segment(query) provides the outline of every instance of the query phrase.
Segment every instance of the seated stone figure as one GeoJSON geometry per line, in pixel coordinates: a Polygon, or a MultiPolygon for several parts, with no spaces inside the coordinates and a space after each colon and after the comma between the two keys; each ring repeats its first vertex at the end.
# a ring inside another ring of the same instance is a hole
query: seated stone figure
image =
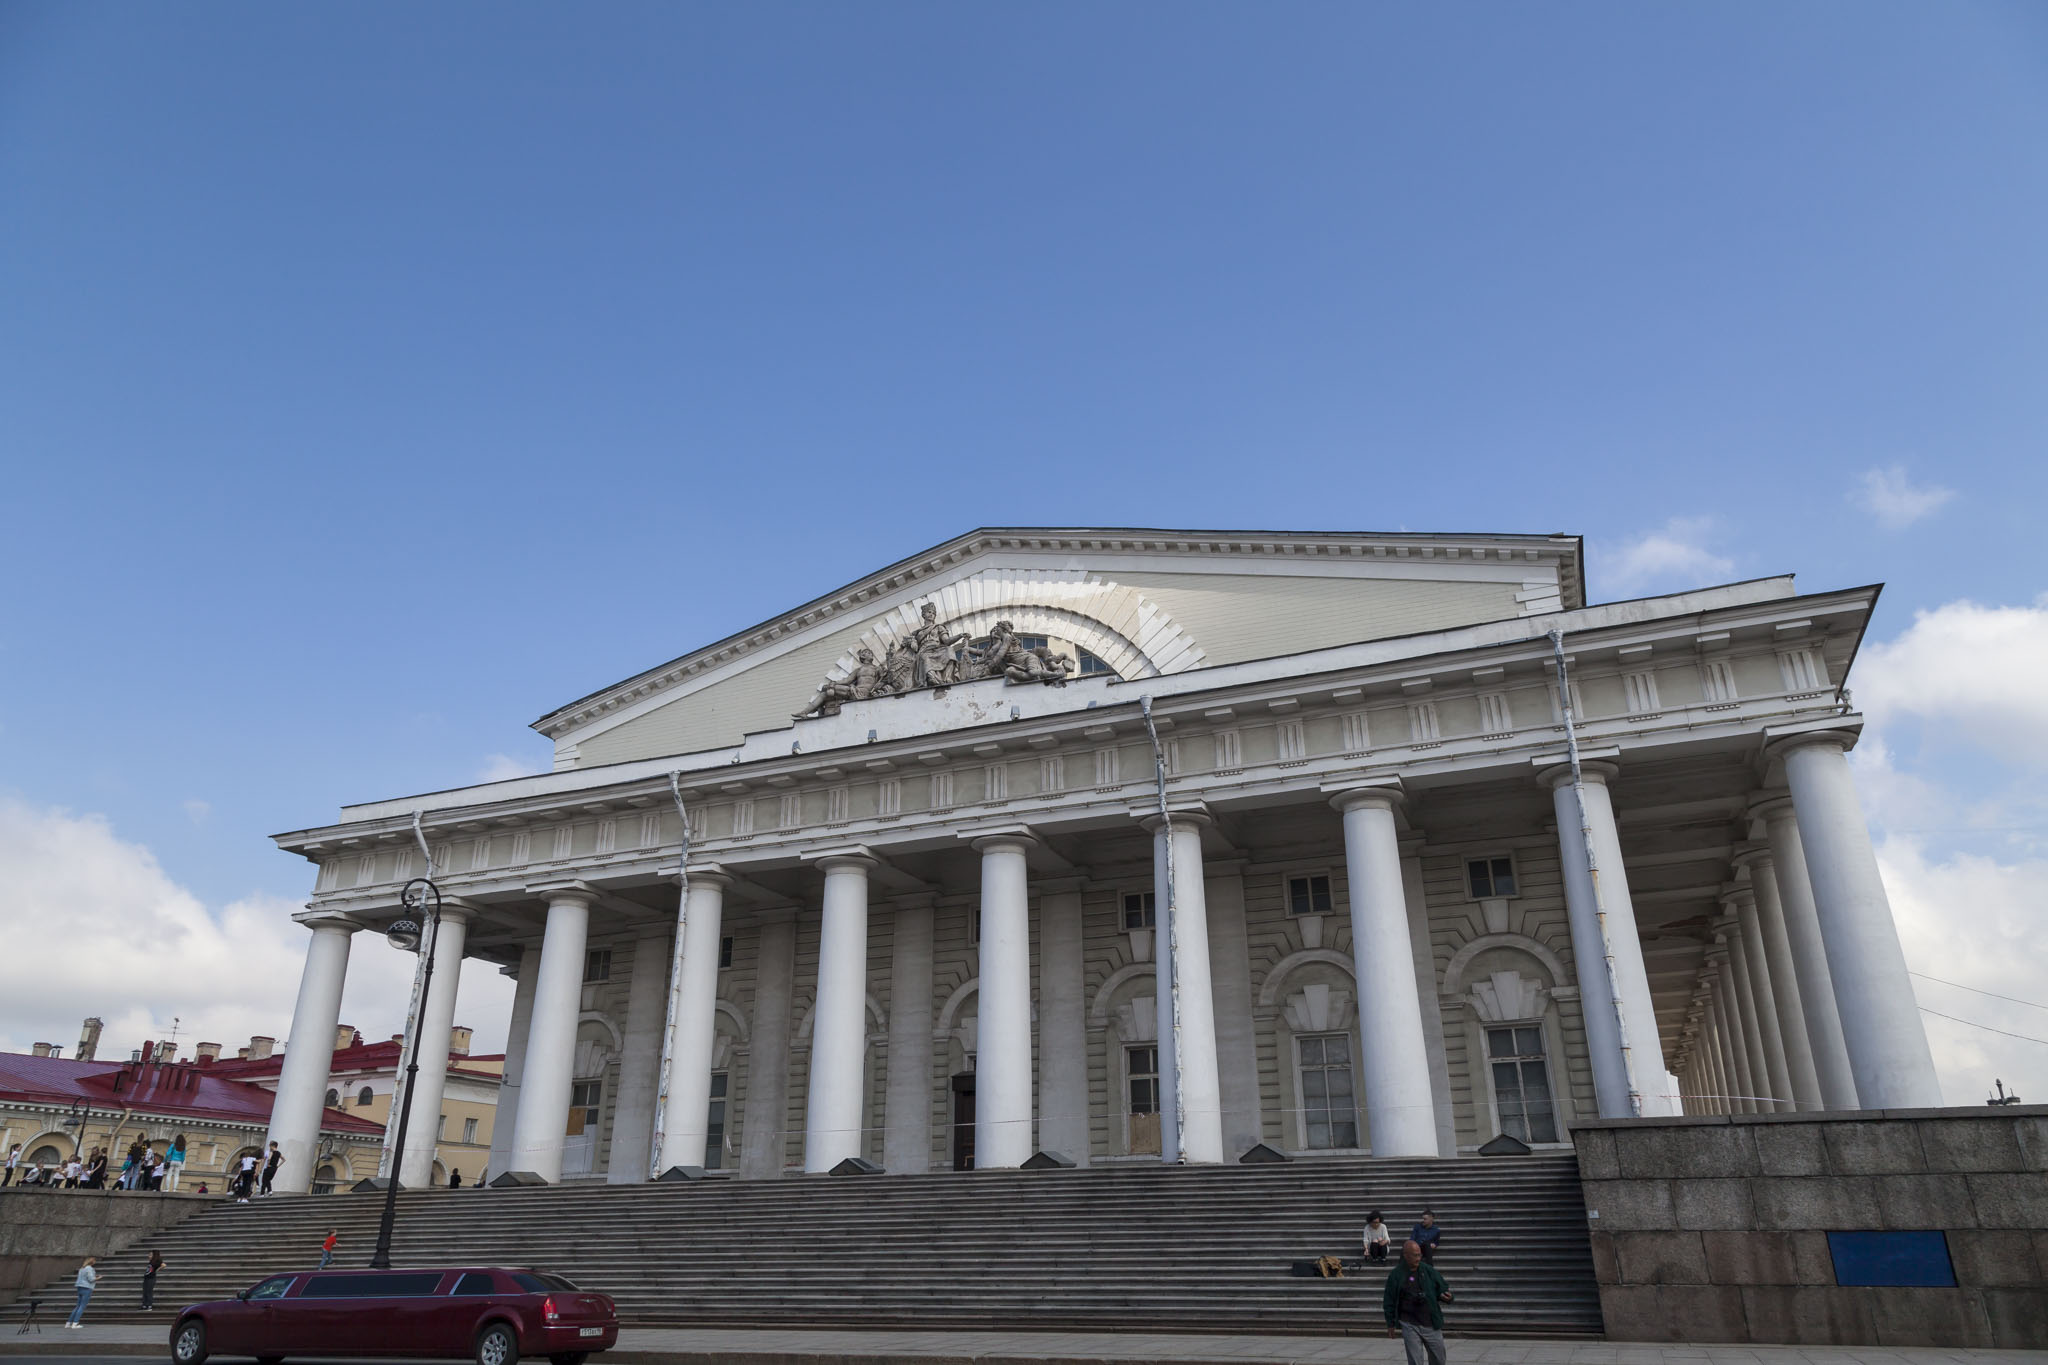
{"type": "Polygon", "coordinates": [[[1004,676],[1012,683],[1036,682],[1063,687],[1066,676],[1075,668],[1074,660],[1064,655],[1056,654],[1044,645],[1033,648],[1013,650],[1004,668],[1004,676]]]}
{"type": "Polygon", "coordinates": [[[886,695],[891,689],[881,665],[877,663],[871,649],[861,648],[858,652],[856,666],[845,682],[825,681],[804,709],[792,715],[795,719],[838,714],[843,703],[850,700],[863,700],[879,695],[886,695]]]}

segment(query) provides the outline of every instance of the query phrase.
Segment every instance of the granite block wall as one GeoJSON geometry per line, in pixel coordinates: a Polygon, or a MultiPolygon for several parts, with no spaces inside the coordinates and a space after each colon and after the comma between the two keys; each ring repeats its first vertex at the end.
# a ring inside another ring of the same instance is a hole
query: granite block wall
{"type": "Polygon", "coordinates": [[[10,1187],[0,1188],[0,1304],[14,1303],[27,1289],[45,1285],[59,1276],[75,1270],[86,1254],[104,1258],[135,1243],[139,1239],[218,1203],[212,1196],[110,1193],[10,1187]]]}
{"type": "Polygon", "coordinates": [[[1585,1121],[1573,1127],[1608,1336],[1612,1340],[1754,1343],[2048,1348],[2048,1106],[1585,1121]],[[1939,1231],[1945,1239],[1955,1287],[1840,1285],[1828,1233],[1854,1231],[1939,1231]]]}

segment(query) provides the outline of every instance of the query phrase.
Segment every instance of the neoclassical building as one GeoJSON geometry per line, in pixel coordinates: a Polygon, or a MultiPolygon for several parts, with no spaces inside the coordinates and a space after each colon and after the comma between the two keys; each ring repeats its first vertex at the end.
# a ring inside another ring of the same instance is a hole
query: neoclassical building
{"type": "MultiPolygon", "coordinates": [[[[317,866],[306,963],[271,1132],[292,1154],[315,1140],[350,945],[396,918],[401,885],[429,870],[447,898],[432,998],[420,1019],[420,1113],[439,1112],[458,974],[497,969],[517,978],[490,1170],[625,1182],[682,1164],[770,1179],[863,1157],[893,1173],[1014,1165],[1045,1149],[1079,1162],[1235,1160],[1259,1143],[1290,1154],[1456,1155],[1506,1133],[1541,1148],[1578,1116],[1935,1106],[1939,1090],[1846,756],[1862,725],[1844,686],[1879,590],[1797,591],[1787,576],[1590,606],[1574,536],[996,529],[972,532],[548,713],[534,725],[556,745],[552,773],[346,807],[336,823],[277,837],[317,866]]],[[[433,1125],[415,1125],[406,1178],[423,1177],[433,1125]]]]}

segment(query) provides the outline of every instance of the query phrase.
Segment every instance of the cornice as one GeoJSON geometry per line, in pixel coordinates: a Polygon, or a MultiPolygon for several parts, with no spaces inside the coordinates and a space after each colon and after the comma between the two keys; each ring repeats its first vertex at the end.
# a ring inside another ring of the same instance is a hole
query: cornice
{"type": "Polygon", "coordinates": [[[980,528],[884,568],[771,619],[557,708],[533,722],[530,727],[551,738],[781,640],[850,613],[872,610],[879,599],[945,573],[974,558],[999,552],[1192,555],[1263,560],[1312,559],[1483,560],[1555,564],[1562,598],[1568,609],[1583,606],[1582,537],[1509,533],[1422,533],[1165,530],[1137,528],[980,528]]]}

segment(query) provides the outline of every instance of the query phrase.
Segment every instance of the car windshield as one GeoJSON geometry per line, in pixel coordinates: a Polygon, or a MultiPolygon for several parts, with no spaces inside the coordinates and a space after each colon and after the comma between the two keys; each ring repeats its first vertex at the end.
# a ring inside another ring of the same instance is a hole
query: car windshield
{"type": "Polygon", "coordinates": [[[524,1290],[535,1293],[546,1293],[556,1291],[575,1291],[578,1287],[560,1275],[538,1272],[514,1272],[511,1277],[524,1290]]]}

